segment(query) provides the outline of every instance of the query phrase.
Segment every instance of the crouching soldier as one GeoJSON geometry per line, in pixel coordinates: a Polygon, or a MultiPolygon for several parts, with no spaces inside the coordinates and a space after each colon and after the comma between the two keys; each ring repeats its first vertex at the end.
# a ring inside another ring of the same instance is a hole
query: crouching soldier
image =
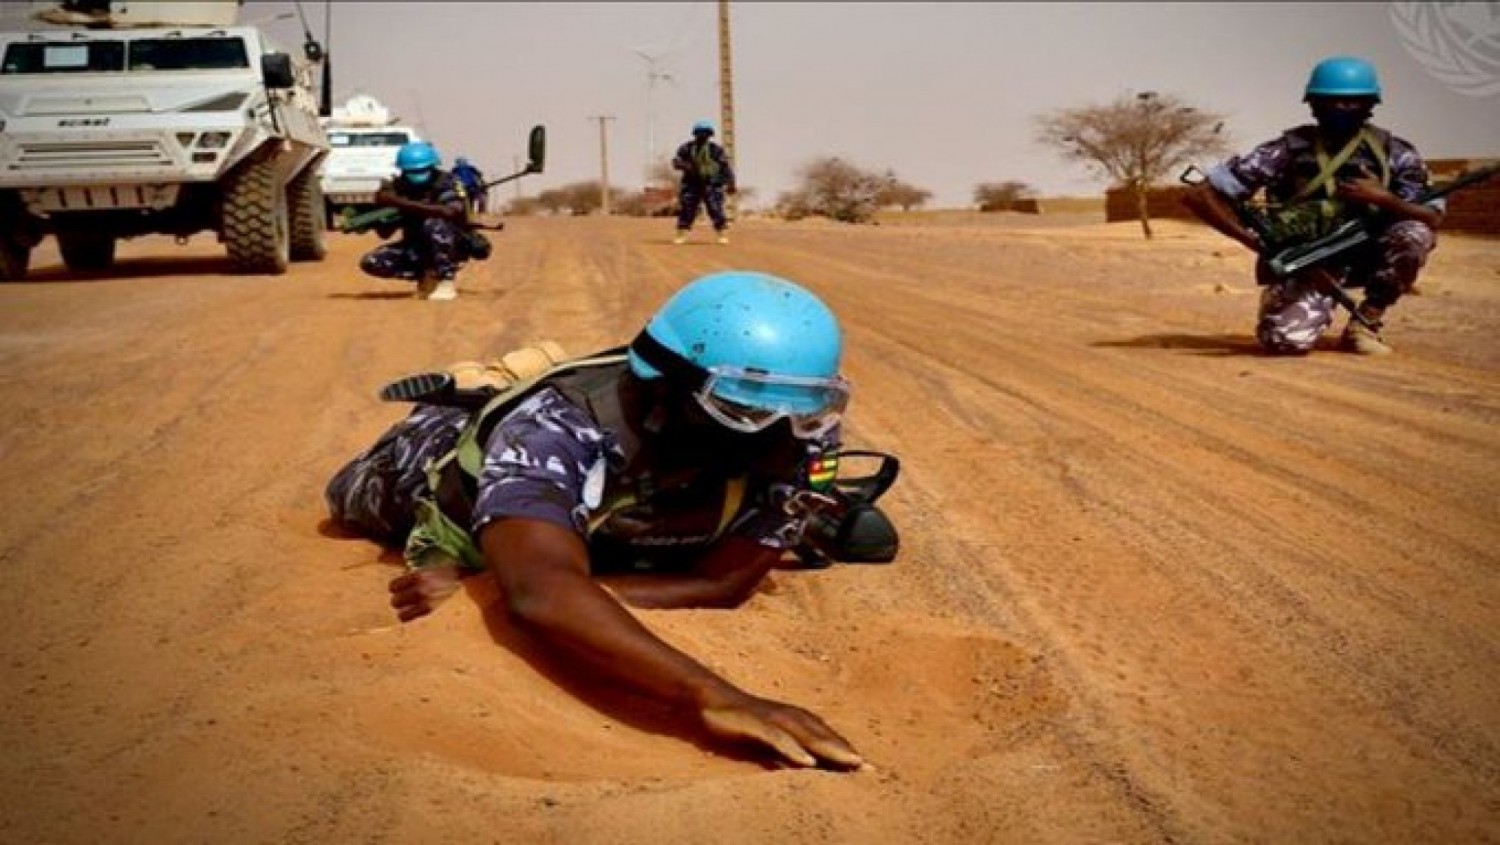
{"type": "Polygon", "coordinates": [[[1261,255],[1256,280],[1263,286],[1256,334],[1259,342],[1269,353],[1309,353],[1334,320],[1336,305],[1329,286],[1364,287],[1364,300],[1356,306],[1364,322],[1350,318],[1340,341],[1345,349],[1362,354],[1384,354],[1392,351],[1379,332],[1380,320],[1402,295],[1410,291],[1436,242],[1435,232],[1444,214],[1441,199],[1427,205],[1417,202],[1428,186],[1429,174],[1421,156],[1410,143],[1368,122],[1382,95],[1373,66],[1360,58],[1333,57],[1314,67],[1303,96],[1316,123],[1297,127],[1208,171],[1207,178],[1184,198],[1188,207],[1211,226],[1261,255]],[[1389,224],[1361,250],[1341,261],[1315,266],[1282,280],[1269,270],[1266,243],[1240,220],[1235,207],[1263,188],[1275,210],[1270,220],[1282,244],[1310,241],[1359,216],[1377,214],[1389,224]]]}
{"type": "Polygon", "coordinates": [[[440,156],[432,144],[414,141],[401,147],[397,155],[398,176],[382,184],[374,199],[377,205],[396,209],[400,214],[400,222],[376,225],[377,234],[386,239],[400,230],[401,240],[376,247],[361,259],[361,270],[373,276],[417,281],[417,297],[434,300],[453,300],[456,296],[456,274],[464,256],[463,245],[466,234],[468,204],[463,188],[450,173],[439,168],[440,156]]]}

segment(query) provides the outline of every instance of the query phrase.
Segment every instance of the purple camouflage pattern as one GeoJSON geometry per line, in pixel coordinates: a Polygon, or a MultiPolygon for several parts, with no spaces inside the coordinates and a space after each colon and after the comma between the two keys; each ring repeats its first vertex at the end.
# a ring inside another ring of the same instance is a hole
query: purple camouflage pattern
{"type": "MultiPolygon", "coordinates": [[[[430,269],[441,279],[453,279],[460,262],[459,225],[452,221],[438,217],[424,218],[406,213],[401,224],[402,237],[398,241],[378,246],[363,256],[360,265],[362,271],[374,277],[418,280],[425,269],[430,269]]],[[[408,186],[402,179],[393,180],[393,186],[405,199],[445,206],[456,211],[462,211],[468,206],[465,196],[452,174],[440,170],[427,187],[408,186]]]]}
{"type": "MultiPolygon", "coordinates": [[[[1243,201],[1263,187],[1271,200],[1284,203],[1295,195],[1302,179],[1318,171],[1312,126],[1303,125],[1208,170],[1208,183],[1233,201],[1243,201]]],[[[1335,319],[1336,305],[1331,297],[1318,291],[1304,278],[1278,279],[1261,260],[1256,267],[1257,282],[1263,286],[1255,335],[1262,346],[1270,352],[1297,354],[1310,351],[1335,319]]],[[[1395,222],[1357,256],[1343,277],[1344,286],[1365,287],[1365,305],[1383,312],[1411,289],[1437,240],[1433,229],[1413,219],[1395,222]]],[[[1416,147],[1398,137],[1377,129],[1379,135],[1388,138],[1389,191],[1407,201],[1415,201],[1429,185],[1429,172],[1416,147]]],[[[1378,175],[1380,165],[1363,145],[1350,157],[1350,165],[1378,175]]],[[[1443,210],[1442,200],[1433,205],[1443,210]]]]}
{"type": "MultiPolygon", "coordinates": [[[[613,433],[600,427],[589,415],[554,389],[544,388],[520,403],[499,422],[489,437],[469,525],[472,537],[495,519],[518,517],[545,521],[591,537],[589,521],[599,503],[597,491],[589,491],[589,474],[611,476],[623,463],[625,457],[613,433]]],[[[415,500],[430,494],[424,467],[453,447],[469,415],[464,410],[420,405],[334,476],[324,494],[332,517],[386,543],[398,546],[412,529],[415,500]]],[[[702,519],[673,519],[690,510],[716,524],[722,500],[706,499],[694,491],[690,507],[668,501],[656,508],[646,543],[679,549],[706,544],[714,538],[702,519]]],[[[765,505],[770,496],[749,494],[727,530],[773,548],[787,548],[798,540],[800,522],[765,505]]],[[[610,521],[594,529],[594,533],[635,533],[626,540],[640,543],[643,538],[631,520],[610,521]]]]}

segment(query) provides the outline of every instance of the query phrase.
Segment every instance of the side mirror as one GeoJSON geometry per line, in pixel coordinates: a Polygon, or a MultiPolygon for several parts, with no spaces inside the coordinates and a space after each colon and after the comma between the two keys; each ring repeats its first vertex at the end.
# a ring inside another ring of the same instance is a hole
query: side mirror
{"type": "Polygon", "coordinates": [[[303,45],[304,55],[309,62],[316,63],[320,61],[325,57],[325,53],[321,44],[315,40],[308,39],[303,45]]]}
{"type": "Polygon", "coordinates": [[[525,172],[538,174],[543,172],[545,163],[545,150],[546,146],[545,129],[543,125],[536,125],[530,131],[528,147],[528,163],[525,172]]]}
{"type": "Polygon", "coordinates": [[[287,90],[295,87],[296,82],[291,59],[287,53],[266,53],[261,56],[261,68],[264,85],[270,90],[287,90]]]}

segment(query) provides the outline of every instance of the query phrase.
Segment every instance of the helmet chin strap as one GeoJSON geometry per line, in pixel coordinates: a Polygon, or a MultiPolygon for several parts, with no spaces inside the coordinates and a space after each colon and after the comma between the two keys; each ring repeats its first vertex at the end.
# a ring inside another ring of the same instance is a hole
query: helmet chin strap
{"type": "Polygon", "coordinates": [[[697,391],[706,383],[710,375],[708,371],[667,347],[651,335],[647,330],[643,329],[631,343],[630,348],[640,359],[663,374],[666,379],[690,392],[697,391]]]}

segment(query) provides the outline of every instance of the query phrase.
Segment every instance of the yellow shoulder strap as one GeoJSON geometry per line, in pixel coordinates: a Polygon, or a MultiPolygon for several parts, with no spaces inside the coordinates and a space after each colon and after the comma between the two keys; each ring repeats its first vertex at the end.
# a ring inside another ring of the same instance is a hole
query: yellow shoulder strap
{"type": "Polygon", "coordinates": [[[1380,170],[1379,177],[1382,185],[1389,188],[1391,175],[1388,154],[1385,146],[1381,144],[1378,136],[1367,127],[1361,131],[1361,135],[1365,137],[1367,146],[1376,160],[1380,170]]]}
{"type": "Polygon", "coordinates": [[[1376,135],[1366,126],[1330,159],[1321,135],[1315,141],[1315,153],[1320,169],[1318,175],[1298,192],[1293,201],[1306,200],[1319,190],[1323,190],[1327,199],[1334,199],[1336,186],[1334,177],[1338,171],[1351,158],[1361,145],[1366,146],[1378,163],[1380,170],[1379,177],[1383,185],[1389,183],[1389,165],[1388,156],[1376,135]]]}

